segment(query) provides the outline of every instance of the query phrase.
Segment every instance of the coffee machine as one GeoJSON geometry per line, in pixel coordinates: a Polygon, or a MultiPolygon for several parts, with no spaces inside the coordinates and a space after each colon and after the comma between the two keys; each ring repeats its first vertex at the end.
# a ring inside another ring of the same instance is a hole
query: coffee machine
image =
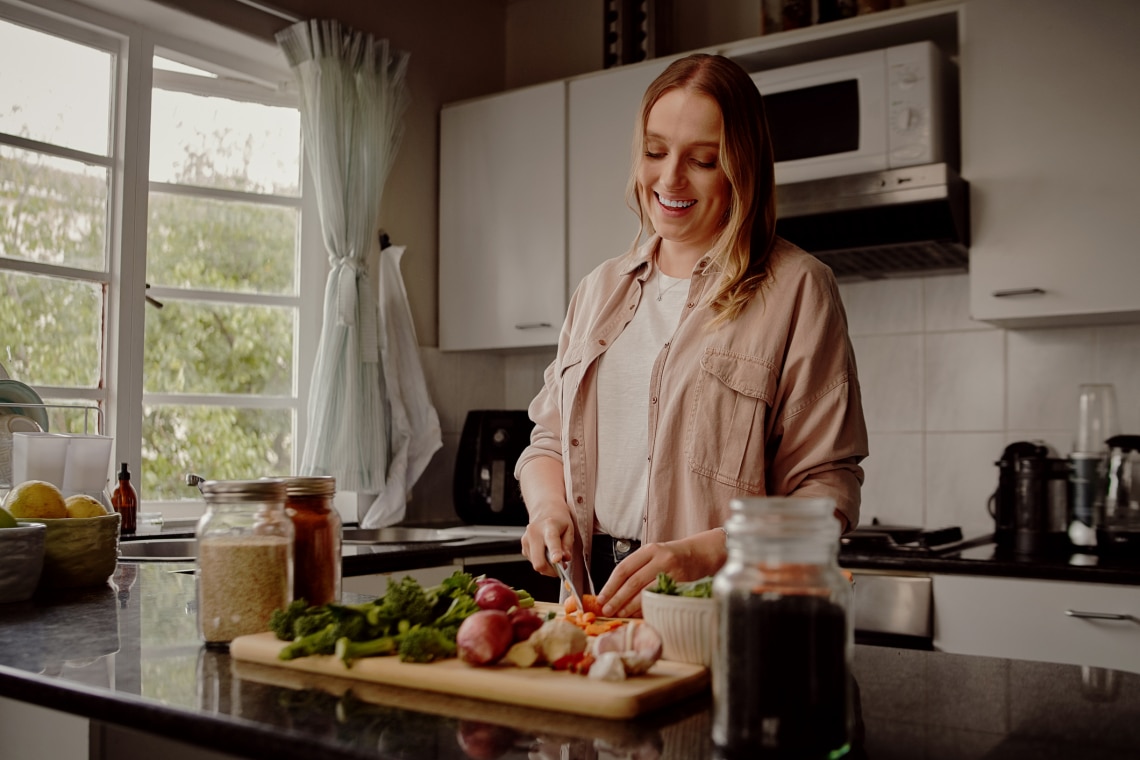
{"type": "Polygon", "coordinates": [[[994,542],[1002,549],[1024,556],[1045,554],[1068,547],[1068,494],[1069,464],[1066,459],[1049,456],[1049,448],[1039,443],[1020,441],[1006,447],[1000,460],[994,463],[999,469],[998,487],[990,499],[990,513],[995,521],[994,542]]]}

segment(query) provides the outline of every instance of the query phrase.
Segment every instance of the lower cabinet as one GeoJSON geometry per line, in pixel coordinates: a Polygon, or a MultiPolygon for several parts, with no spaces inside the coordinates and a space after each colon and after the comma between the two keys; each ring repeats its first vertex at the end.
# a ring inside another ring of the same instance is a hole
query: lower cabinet
{"type": "Polygon", "coordinates": [[[1140,587],[1121,585],[950,575],[933,576],[934,611],[934,648],[944,652],[1089,666],[1140,673],[1140,587]]]}
{"type": "Polygon", "coordinates": [[[89,721],[85,718],[0,696],[0,758],[50,758],[54,760],[88,760],[91,756],[89,749],[89,721]]]}

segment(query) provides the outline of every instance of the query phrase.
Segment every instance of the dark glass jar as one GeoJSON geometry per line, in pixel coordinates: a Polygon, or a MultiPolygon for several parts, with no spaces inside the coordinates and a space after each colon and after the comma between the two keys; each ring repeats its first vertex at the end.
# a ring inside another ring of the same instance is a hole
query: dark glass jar
{"type": "Polygon", "coordinates": [[[726,524],[728,560],[714,579],[713,592],[718,602],[718,642],[713,661],[713,738],[723,759],[764,757],[837,758],[849,752],[854,723],[850,664],[853,648],[853,628],[850,616],[852,588],[837,564],[840,524],[834,516],[834,500],[823,498],[752,498],[732,500],[730,518],[726,524]]]}
{"type": "Polygon", "coordinates": [[[328,476],[286,478],[286,509],[293,523],[295,535],[294,548],[294,576],[293,599],[306,599],[312,606],[340,601],[342,572],[341,568],[342,524],[340,516],[332,504],[336,489],[335,478],[328,476]]]}

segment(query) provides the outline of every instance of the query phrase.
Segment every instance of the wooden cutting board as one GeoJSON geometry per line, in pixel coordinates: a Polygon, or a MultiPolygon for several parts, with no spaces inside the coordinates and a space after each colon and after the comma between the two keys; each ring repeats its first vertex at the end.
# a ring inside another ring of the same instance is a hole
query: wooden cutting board
{"type": "Polygon", "coordinates": [[[661,660],[647,674],[618,682],[602,681],[548,667],[520,668],[509,666],[473,667],[453,658],[428,664],[404,663],[396,657],[373,657],[358,660],[349,668],[333,655],[318,655],[283,661],[276,657],[285,644],[269,632],[235,638],[230,645],[230,655],[236,659],[296,671],[416,689],[606,719],[626,719],[647,713],[704,690],[709,684],[709,670],[697,665],[661,660]]]}

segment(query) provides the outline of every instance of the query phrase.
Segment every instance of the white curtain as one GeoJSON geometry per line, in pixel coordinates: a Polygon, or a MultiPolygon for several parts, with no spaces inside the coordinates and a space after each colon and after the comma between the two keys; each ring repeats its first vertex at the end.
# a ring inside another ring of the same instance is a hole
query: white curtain
{"type": "MultiPolygon", "coordinates": [[[[383,188],[399,142],[406,102],[405,82],[407,54],[390,49],[388,41],[357,32],[329,19],[295,23],[277,34],[277,41],[298,83],[306,158],[316,185],[323,240],[331,264],[325,292],[324,318],[308,406],[308,432],[301,463],[302,475],[333,474],[339,491],[385,495],[391,458],[391,413],[381,355],[386,336],[365,263],[377,234],[383,188]]],[[[401,477],[398,517],[403,517],[404,490],[412,484],[401,477]]],[[[370,517],[371,522],[396,522],[392,515],[370,517]]]]}

